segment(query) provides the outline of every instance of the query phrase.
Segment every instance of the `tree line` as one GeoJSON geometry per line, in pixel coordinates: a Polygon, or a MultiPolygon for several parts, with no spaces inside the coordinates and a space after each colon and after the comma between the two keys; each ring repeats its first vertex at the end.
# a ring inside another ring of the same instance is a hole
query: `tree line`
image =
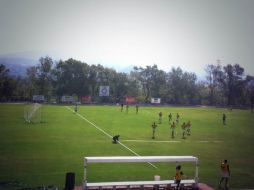
{"type": "Polygon", "coordinates": [[[64,95],[69,95],[78,97],[90,95],[94,102],[102,102],[115,103],[123,101],[125,96],[130,96],[135,97],[141,103],[149,103],[151,98],[161,98],[163,103],[182,105],[200,105],[223,106],[244,106],[253,105],[254,99],[254,76],[245,75],[244,68],[237,64],[229,64],[223,67],[219,63],[207,65],[205,69],[206,73],[206,77],[203,81],[197,80],[196,74],[184,71],[179,67],[174,67],[168,72],[158,69],[157,65],[142,67],[134,67],[130,73],[117,72],[111,68],[104,67],[100,64],[96,65],[91,65],[71,58],[67,60],[54,62],[51,57],[40,57],[38,65],[29,67],[26,72],[26,77],[14,78],[8,75],[9,69],[0,63],[0,89],[1,101],[27,100],[31,100],[32,96],[36,94],[44,95],[48,103],[53,97],[57,100],[64,95]],[[99,97],[99,86],[102,85],[110,86],[110,97],[99,97]]]}

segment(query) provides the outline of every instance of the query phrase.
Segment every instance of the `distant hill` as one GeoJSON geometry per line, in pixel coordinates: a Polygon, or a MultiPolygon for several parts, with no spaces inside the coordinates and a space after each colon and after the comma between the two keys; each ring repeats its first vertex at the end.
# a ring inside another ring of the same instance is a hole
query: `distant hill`
{"type": "Polygon", "coordinates": [[[0,64],[6,65],[4,66],[9,69],[9,75],[13,76],[14,77],[24,77],[26,74],[26,69],[37,64],[39,62],[36,60],[27,58],[9,57],[0,56],[0,64]]]}
{"type": "MultiPolygon", "coordinates": [[[[28,51],[26,52],[21,52],[6,54],[0,54],[0,64],[4,65],[10,70],[9,74],[14,77],[19,77],[17,76],[23,77],[26,75],[26,71],[29,67],[37,65],[39,62],[39,58],[42,57],[49,56],[54,60],[58,60],[62,58],[63,60],[67,60],[68,58],[65,54],[62,53],[63,56],[61,58],[61,53],[58,52],[46,52],[32,51],[28,51]]],[[[105,67],[112,68],[116,70],[118,72],[130,73],[133,69],[134,65],[125,65],[123,66],[119,65],[105,64],[101,64],[105,67]]],[[[91,60],[92,64],[96,64],[97,63],[93,63],[91,60]]]]}
{"type": "Polygon", "coordinates": [[[2,64],[6,66],[10,71],[9,74],[12,76],[16,77],[20,76],[23,77],[26,75],[26,71],[29,67],[37,65],[39,62],[39,58],[42,57],[49,55],[50,56],[54,58],[57,56],[51,56],[55,54],[48,52],[50,53],[39,51],[25,51],[23,52],[17,52],[6,54],[0,54],[0,64],[2,64]]]}

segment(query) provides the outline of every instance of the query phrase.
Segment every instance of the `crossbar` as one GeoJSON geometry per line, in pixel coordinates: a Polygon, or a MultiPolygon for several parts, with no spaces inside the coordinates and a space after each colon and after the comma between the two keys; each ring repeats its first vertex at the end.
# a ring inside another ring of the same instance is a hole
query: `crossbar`
{"type": "Polygon", "coordinates": [[[88,163],[120,163],[125,162],[123,163],[134,162],[194,162],[198,161],[198,158],[191,156],[122,156],[118,157],[85,157],[85,162],[88,163]]]}

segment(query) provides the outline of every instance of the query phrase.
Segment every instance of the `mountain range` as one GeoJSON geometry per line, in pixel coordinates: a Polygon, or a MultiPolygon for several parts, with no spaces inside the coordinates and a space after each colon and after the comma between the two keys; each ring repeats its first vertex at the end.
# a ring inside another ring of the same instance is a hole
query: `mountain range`
{"type": "MultiPolygon", "coordinates": [[[[4,66],[9,69],[9,75],[13,77],[25,77],[27,68],[31,67],[32,66],[36,66],[39,62],[39,58],[42,57],[48,56],[52,57],[53,60],[56,61],[61,59],[60,56],[55,55],[51,53],[52,54],[40,52],[42,53],[36,52],[20,52],[22,53],[17,53],[0,55],[0,64],[6,65],[4,66]]],[[[122,67],[118,65],[117,65],[112,69],[114,69],[118,72],[122,72],[129,73],[133,68],[133,66],[131,65],[126,67],[122,67]]],[[[113,66],[102,65],[105,67],[113,68],[111,67],[113,66]]]]}
{"type": "Polygon", "coordinates": [[[9,69],[9,75],[15,77],[24,77],[26,74],[26,69],[30,67],[37,64],[38,62],[38,61],[33,59],[25,58],[19,57],[21,58],[15,57],[0,57],[0,64],[6,65],[4,66],[9,69]]]}

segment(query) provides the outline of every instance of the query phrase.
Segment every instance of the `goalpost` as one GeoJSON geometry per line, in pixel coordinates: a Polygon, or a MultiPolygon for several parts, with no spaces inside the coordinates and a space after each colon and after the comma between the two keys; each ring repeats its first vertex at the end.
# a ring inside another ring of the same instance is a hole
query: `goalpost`
{"type": "Polygon", "coordinates": [[[119,156],[117,157],[85,157],[84,160],[84,171],[83,188],[84,190],[88,190],[90,186],[91,187],[98,187],[100,188],[104,186],[113,186],[113,189],[116,189],[116,186],[127,186],[136,185],[142,187],[146,185],[170,185],[175,184],[175,180],[148,181],[132,181],[126,182],[128,181],[120,182],[108,182],[88,183],[87,180],[87,165],[90,163],[124,163],[145,162],[149,163],[160,162],[173,162],[177,163],[184,162],[194,162],[195,164],[195,175],[194,179],[185,180],[181,180],[181,184],[190,184],[197,188],[198,184],[198,180],[199,180],[198,176],[199,162],[197,157],[189,156],[119,156]]]}
{"type": "Polygon", "coordinates": [[[42,105],[38,103],[32,103],[34,104],[29,104],[24,107],[24,118],[26,122],[31,123],[40,123],[41,121],[41,109],[42,105]]]}

